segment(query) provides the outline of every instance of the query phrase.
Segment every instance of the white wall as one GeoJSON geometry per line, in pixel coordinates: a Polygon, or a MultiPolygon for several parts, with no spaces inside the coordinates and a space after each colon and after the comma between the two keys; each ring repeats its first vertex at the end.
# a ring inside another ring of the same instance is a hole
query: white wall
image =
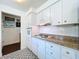
{"type": "MultiPolygon", "coordinates": [[[[2,50],[1,52],[2,48],[1,41],[2,41],[1,34],[1,19],[2,21],[1,16],[1,12],[3,12],[15,15],[21,16],[21,21],[24,22],[24,16],[25,12],[17,10],[18,9],[14,9],[8,6],[4,5],[0,5],[0,57],[2,54],[2,50]]],[[[21,37],[21,49],[25,47],[24,45],[25,44],[22,44],[23,43],[25,42],[23,36],[25,35],[22,35],[23,34],[22,29],[23,31],[23,27],[21,29],[21,34],[22,36],[21,37]],[[23,45],[24,47],[22,47],[23,45]]],[[[23,23],[21,24],[23,25],[23,23]]]]}
{"type": "Polygon", "coordinates": [[[4,46],[16,43],[20,42],[21,38],[20,40],[20,28],[5,28],[3,29],[2,38],[2,46],[4,46]]]}

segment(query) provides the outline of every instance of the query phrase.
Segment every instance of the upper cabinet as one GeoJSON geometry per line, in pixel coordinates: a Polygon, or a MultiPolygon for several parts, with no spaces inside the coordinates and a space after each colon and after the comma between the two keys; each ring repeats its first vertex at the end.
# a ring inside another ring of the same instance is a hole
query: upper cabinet
{"type": "Polygon", "coordinates": [[[52,25],[61,25],[62,23],[62,1],[58,1],[53,5],[51,7],[51,15],[52,25]]]}
{"type": "Polygon", "coordinates": [[[27,25],[31,26],[38,25],[43,25],[48,24],[57,25],[70,24],[78,24],[79,23],[79,19],[78,14],[79,16],[79,12],[78,9],[79,11],[78,7],[79,8],[78,4],[78,0],[57,0],[51,1],[53,0],[49,0],[45,3],[39,8],[35,11],[36,10],[31,10],[30,14],[29,12],[28,15],[28,20],[29,24],[27,25]]]}
{"type": "Polygon", "coordinates": [[[37,25],[37,13],[36,13],[34,8],[33,8],[29,10],[26,14],[27,26],[30,27],[37,25]]]}
{"type": "Polygon", "coordinates": [[[51,22],[50,18],[51,20],[50,15],[50,8],[50,7],[43,10],[43,17],[44,23],[51,23],[51,22]]]}
{"type": "Polygon", "coordinates": [[[63,14],[63,24],[70,24],[75,23],[79,23],[78,19],[79,21],[78,16],[78,3],[77,5],[78,0],[63,0],[63,5],[62,3],[63,7],[63,12],[62,10],[63,14]]]}
{"type": "Polygon", "coordinates": [[[41,22],[42,24],[43,20],[42,12],[38,12],[40,13],[37,13],[37,22],[39,26],[41,22]]]}
{"type": "Polygon", "coordinates": [[[27,22],[28,20],[28,25],[29,27],[37,25],[36,17],[36,13],[29,13],[28,15],[28,19],[27,22]]]}
{"type": "MultiPolygon", "coordinates": [[[[40,11],[40,13],[38,13],[38,17],[39,21],[40,24],[45,23],[51,23],[53,25],[57,25],[70,24],[78,24],[79,23],[79,19],[78,14],[79,13],[78,8],[79,8],[78,5],[78,0],[57,0],[57,1],[51,4],[52,5],[47,5],[49,6],[40,11]]],[[[53,2],[52,0],[51,2],[53,2]]],[[[48,0],[48,1],[49,1],[50,0],[48,0]]]]}
{"type": "Polygon", "coordinates": [[[50,8],[47,8],[43,10],[39,13],[38,14],[37,18],[38,17],[39,24],[37,25],[42,25],[48,23],[50,23],[51,22],[50,17],[50,8]]]}

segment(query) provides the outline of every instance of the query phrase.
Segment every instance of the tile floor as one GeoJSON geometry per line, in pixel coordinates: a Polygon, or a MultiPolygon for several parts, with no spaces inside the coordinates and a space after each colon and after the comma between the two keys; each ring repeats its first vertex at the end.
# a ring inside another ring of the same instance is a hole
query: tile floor
{"type": "Polygon", "coordinates": [[[0,59],[38,59],[37,56],[36,56],[27,48],[23,50],[19,50],[15,52],[5,55],[2,57],[0,57],[0,59]]]}

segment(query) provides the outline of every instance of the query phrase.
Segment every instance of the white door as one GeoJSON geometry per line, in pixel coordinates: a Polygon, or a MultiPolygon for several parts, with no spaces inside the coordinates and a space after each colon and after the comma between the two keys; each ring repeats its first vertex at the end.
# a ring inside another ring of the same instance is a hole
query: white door
{"type": "Polygon", "coordinates": [[[63,0],[63,12],[62,10],[63,14],[63,24],[70,24],[75,23],[79,23],[78,18],[78,3],[77,5],[78,1],[79,0],[63,0]]]}

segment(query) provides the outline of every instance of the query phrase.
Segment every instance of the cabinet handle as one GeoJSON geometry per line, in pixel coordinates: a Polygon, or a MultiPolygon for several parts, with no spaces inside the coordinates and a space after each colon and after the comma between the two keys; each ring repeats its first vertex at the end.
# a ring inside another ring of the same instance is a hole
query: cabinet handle
{"type": "Polygon", "coordinates": [[[68,52],[66,52],[66,54],[71,54],[68,52]]]}
{"type": "Polygon", "coordinates": [[[65,20],[64,22],[66,23],[68,21],[65,20]]]}
{"type": "Polygon", "coordinates": [[[57,22],[60,23],[60,21],[57,22]]]}
{"type": "Polygon", "coordinates": [[[53,54],[53,52],[49,52],[52,54],[53,54]]]}
{"type": "Polygon", "coordinates": [[[53,46],[50,47],[53,48],[53,46]]]}

